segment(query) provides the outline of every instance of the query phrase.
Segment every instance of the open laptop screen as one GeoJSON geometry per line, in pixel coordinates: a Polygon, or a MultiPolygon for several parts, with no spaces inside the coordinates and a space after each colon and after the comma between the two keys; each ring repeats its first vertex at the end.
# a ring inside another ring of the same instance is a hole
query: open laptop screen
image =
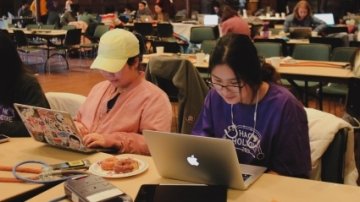
{"type": "Polygon", "coordinates": [[[295,39],[306,39],[311,37],[311,33],[312,29],[311,27],[290,27],[290,38],[295,39]]]}
{"type": "Polygon", "coordinates": [[[219,19],[218,15],[204,15],[204,23],[202,24],[210,26],[214,25],[218,25],[219,19]]]}
{"type": "Polygon", "coordinates": [[[335,24],[334,17],[332,13],[316,13],[318,14],[314,14],[314,18],[315,17],[323,21],[328,25],[333,25],[335,24]]]}

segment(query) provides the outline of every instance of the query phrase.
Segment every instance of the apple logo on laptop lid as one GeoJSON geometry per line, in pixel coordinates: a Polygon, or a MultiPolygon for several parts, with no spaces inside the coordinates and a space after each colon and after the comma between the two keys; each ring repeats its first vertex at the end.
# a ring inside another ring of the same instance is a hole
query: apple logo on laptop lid
{"type": "Polygon", "coordinates": [[[187,158],[187,162],[192,166],[199,166],[199,163],[197,158],[193,155],[192,155],[188,157],[187,158]]]}

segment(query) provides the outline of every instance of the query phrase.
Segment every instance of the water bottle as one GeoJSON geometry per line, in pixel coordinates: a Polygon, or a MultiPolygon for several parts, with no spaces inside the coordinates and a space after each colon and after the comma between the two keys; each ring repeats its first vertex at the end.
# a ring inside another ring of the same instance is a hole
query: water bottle
{"type": "Polygon", "coordinates": [[[265,39],[269,38],[269,22],[264,22],[263,29],[263,38],[267,38],[265,39]]]}

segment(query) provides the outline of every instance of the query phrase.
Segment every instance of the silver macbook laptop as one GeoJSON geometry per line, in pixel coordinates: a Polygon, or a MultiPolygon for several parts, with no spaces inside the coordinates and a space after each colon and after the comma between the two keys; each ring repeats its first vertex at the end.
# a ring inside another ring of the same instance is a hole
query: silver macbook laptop
{"type": "Polygon", "coordinates": [[[49,109],[33,106],[15,103],[14,106],[18,113],[22,121],[33,139],[37,141],[41,142],[64,149],[77,151],[87,153],[95,152],[100,150],[109,151],[109,149],[89,149],[83,144],[81,136],[78,131],[75,125],[71,116],[68,112],[49,109]]]}
{"type": "Polygon", "coordinates": [[[256,166],[239,164],[234,145],[232,140],[181,134],[144,130],[143,134],[147,143],[159,174],[163,177],[204,184],[221,185],[227,186],[231,188],[244,190],[264,173],[267,168],[256,166]]]}

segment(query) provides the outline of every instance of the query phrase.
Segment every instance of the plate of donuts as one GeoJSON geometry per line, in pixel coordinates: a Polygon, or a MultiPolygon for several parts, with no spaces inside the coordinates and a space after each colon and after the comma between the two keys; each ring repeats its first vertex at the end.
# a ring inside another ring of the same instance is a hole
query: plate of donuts
{"type": "Polygon", "coordinates": [[[96,175],[107,178],[122,178],[137,175],[146,171],[149,166],[147,162],[133,157],[121,156],[115,156],[104,159],[96,162],[91,165],[89,169],[89,172],[96,175]]]}

